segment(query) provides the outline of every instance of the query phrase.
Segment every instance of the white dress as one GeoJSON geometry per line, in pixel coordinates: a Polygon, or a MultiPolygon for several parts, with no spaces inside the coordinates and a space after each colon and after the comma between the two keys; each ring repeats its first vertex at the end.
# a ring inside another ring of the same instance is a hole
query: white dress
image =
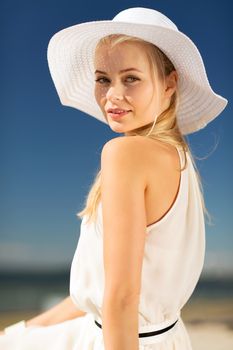
{"type": "MultiPolygon", "coordinates": [[[[189,336],[181,316],[181,310],[192,294],[199,279],[203,267],[205,254],[205,226],[200,194],[194,168],[188,153],[186,153],[188,165],[181,173],[179,189],[175,200],[172,206],[162,219],[148,226],[142,270],[141,290],[138,315],[139,325],[138,333],[150,332],[167,327],[178,320],[174,327],[162,334],[145,337],[139,337],[139,350],[191,350],[192,348],[189,336]]],[[[84,215],[80,228],[80,235],[71,266],[70,281],[70,295],[77,308],[86,312],[85,316],[48,327],[41,327],[26,329],[18,335],[18,343],[14,345],[14,339],[8,335],[0,336],[0,350],[104,350],[102,329],[95,324],[94,319],[101,324],[101,307],[103,299],[104,283],[102,206],[100,201],[98,208],[98,214],[96,222],[88,224],[84,215]]],[[[177,146],[182,166],[184,163],[184,156],[181,150],[177,146]]]]}

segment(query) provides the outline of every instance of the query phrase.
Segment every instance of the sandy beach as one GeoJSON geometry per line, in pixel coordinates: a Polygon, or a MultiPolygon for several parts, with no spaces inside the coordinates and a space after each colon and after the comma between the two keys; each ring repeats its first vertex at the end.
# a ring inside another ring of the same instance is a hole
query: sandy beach
{"type": "Polygon", "coordinates": [[[224,325],[220,323],[206,323],[204,324],[196,325],[192,325],[186,324],[187,330],[190,336],[192,345],[194,350],[229,350],[233,349],[233,330],[224,325]]]}
{"type": "Polygon", "coordinates": [[[187,303],[182,311],[182,317],[191,339],[193,350],[229,350],[233,349],[233,299],[206,299],[202,300],[198,299],[198,300],[187,303]]]}

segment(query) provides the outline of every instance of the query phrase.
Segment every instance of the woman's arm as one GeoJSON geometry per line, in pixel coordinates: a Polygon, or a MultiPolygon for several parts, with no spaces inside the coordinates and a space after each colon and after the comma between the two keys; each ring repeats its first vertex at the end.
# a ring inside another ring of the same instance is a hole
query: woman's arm
{"type": "Polygon", "coordinates": [[[105,144],[101,154],[101,191],[103,218],[103,249],[105,281],[102,316],[102,321],[105,350],[139,350],[138,329],[138,311],[141,283],[141,274],[146,234],[146,219],[145,198],[146,182],[145,173],[146,166],[142,152],[141,144],[138,145],[133,139],[126,137],[122,138],[118,137],[109,141],[105,144]]]}
{"type": "Polygon", "coordinates": [[[47,326],[55,324],[69,320],[79,317],[83,316],[87,313],[77,309],[70,296],[69,296],[48,310],[37,316],[26,321],[26,326],[47,326]]]}
{"type": "MultiPolygon", "coordinates": [[[[25,320],[26,326],[26,327],[33,326],[47,326],[55,324],[69,320],[79,317],[83,316],[87,313],[77,309],[70,296],[68,296],[60,302],[46,311],[26,321],[25,320]]],[[[4,331],[0,331],[0,335],[4,335],[4,331]]]]}

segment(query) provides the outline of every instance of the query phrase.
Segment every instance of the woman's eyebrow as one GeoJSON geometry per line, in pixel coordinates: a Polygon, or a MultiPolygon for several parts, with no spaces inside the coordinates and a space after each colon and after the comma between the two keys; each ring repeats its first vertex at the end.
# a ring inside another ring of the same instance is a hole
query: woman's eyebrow
{"type": "MultiPolygon", "coordinates": [[[[118,72],[121,73],[134,70],[135,71],[141,72],[142,73],[139,69],[135,68],[129,68],[121,70],[118,72]]],[[[95,73],[96,75],[96,73],[107,74],[107,73],[100,70],[96,70],[95,73]]]]}

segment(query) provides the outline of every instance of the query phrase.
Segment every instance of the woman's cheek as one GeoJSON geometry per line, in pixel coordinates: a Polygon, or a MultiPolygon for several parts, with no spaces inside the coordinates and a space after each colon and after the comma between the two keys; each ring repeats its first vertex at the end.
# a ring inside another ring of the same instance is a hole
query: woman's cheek
{"type": "Polygon", "coordinates": [[[104,90],[103,89],[103,88],[97,86],[96,88],[95,86],[95,98],[98,104],[101,105],[103,102],[104,97],[105,99],[105,95],[106,95],[104,90]]]}
{"type": "Polygon", "coordinates": [[[148,98],[146,92],[145,94],[145,90],[141,89],[131,89],[130,94],[129,91],[127,95],[127,99],[130,103],[130,104],[139,106],[143,103],[144,101],[144,104],[147,99],[148,98]]]}
{"type": "Polygon", "coordinates": [[[140,83],[133,85],[132,85],[126,90],[126,94],[130,96],[132,96],[132,98],[136,99],[142,95],[145,95],[145,90],[149,89],[148,88],[148,84],[143,84],[141,81],[140,83]]]}

